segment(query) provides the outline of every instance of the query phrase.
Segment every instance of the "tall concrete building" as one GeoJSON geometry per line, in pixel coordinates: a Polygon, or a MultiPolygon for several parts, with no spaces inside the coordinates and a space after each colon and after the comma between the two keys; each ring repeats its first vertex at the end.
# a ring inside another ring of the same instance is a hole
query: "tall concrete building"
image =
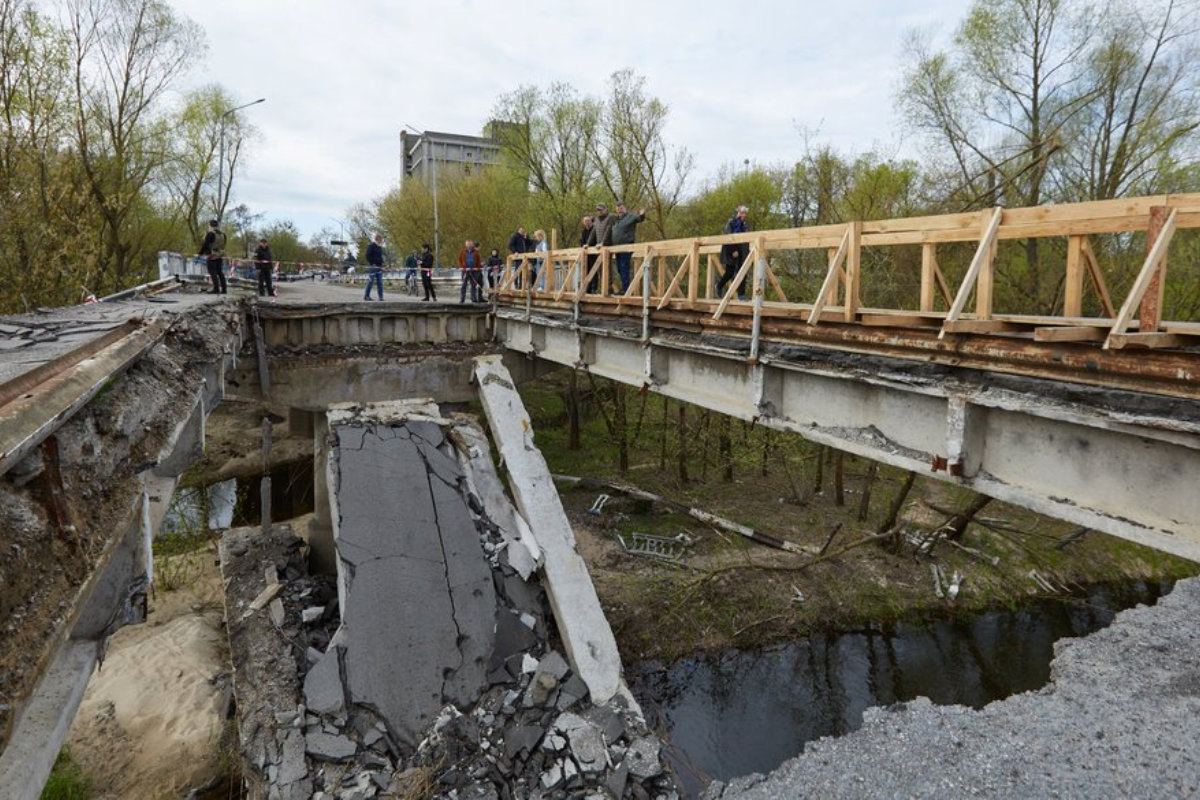
{"type": "MultiPolygon", "coordinates": [[[[444,180],[469,174],[487,165],[498,163],[501,153],[501,146],[498,140],[490,136],[478,136],[430,131],[416,133],[400,130],[401,184],[413,177],[427,185],[432,185],[435,180],[444,180]]],[[[489,132],[498,123],[488,123],[489,132]]]]}

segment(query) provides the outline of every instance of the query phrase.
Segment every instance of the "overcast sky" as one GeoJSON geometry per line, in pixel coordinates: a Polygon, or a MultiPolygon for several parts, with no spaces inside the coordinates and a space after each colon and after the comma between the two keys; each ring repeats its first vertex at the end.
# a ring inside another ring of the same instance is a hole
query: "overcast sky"
{"type": "Polygon", "coordinates": [[[403,127],[478,135],[499,97],[519,86],[567,82],[586,95],[603,97],[613,71],[629,66],[646,79],[646,91],[669,105],[667,144],[688,148],[696,157],[692,188],[724,166],[794,161],[804,150],[803,130],[817,130],[816,142],[855,154],[877,147],[914,155],[914,143],[903,141],[893,102],[905,30],[918,26],[946,37],[966,12],[969,0],[742,0],[653,0],[641,3],[565,3],[548,0],[440,0],[420,3],[410,0],[167,0],[206,30],[207,52],[188,78],[192,84],[221,83],[240,104],[265,96],[268,101],[243,112],[262,134],[234,184],[234,199],[269,219],[293,219],[305,238],[323,228],[335,230],[352,204],[377,198],[399,182],[399,130],[403,127]]]}

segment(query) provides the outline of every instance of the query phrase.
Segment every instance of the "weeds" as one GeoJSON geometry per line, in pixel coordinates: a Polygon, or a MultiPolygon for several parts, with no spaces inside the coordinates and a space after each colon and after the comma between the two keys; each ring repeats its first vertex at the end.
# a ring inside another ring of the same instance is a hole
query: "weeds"
{"type": "Polygon", "coordinates": [[[41,795],[41,800],[85,800],[91,796],[91,783],[78,764],[72,760],[68,749],[64,747],[60,752],[41,795]]]}

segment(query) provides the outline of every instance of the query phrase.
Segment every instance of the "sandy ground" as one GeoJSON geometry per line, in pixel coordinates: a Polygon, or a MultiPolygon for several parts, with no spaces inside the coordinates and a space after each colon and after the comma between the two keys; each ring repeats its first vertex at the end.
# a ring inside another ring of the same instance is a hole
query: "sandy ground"
{"type": "Polygon", "coordinates": [[[92,781],[95,798],[178,798],[222,773],[221,740],[227,647],[222,625],[221,583],[214,551],[206,550],[162,562],[148,621],[142,625],[124,628],[112,638],[103,667],[93,675],[67,739],[72,758],[92,781]],[[164,574],[185,585],[173,591],[162,591],[160,581],[164,574]]]}

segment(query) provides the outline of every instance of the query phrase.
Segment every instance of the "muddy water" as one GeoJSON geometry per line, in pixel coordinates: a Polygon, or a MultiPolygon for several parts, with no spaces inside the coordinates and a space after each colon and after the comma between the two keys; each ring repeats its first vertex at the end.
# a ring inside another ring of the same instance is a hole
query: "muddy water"
{"type": "Polygon", "coordinates": [[[925,696],[940,704],[963,704],[978,708],[1009,695],[1042,687],[1048,681],[1054,642],[1061,637],[1082,636],[1110,624],[1116,611],[1140,603],[1153,603],[1170,589],[1170,584],[1140,584],[1094,587],[1081,597],[1066,601],[1039,601],[1019,611],[986,613],[970,621],[936,621],[923,625],[897,625],[873,632],[810,636],[800,641],[754,652],[734,651],[718,657],[687,659],[665,667],[646,664],[632,673],[633,690],[657,729],[669,732],[671,758],[687,790],[694,795],[710,780],[768,771],[801,752],[805,743],[819,737],[844,734],[859,727],[864,709],[925,696]]]}

